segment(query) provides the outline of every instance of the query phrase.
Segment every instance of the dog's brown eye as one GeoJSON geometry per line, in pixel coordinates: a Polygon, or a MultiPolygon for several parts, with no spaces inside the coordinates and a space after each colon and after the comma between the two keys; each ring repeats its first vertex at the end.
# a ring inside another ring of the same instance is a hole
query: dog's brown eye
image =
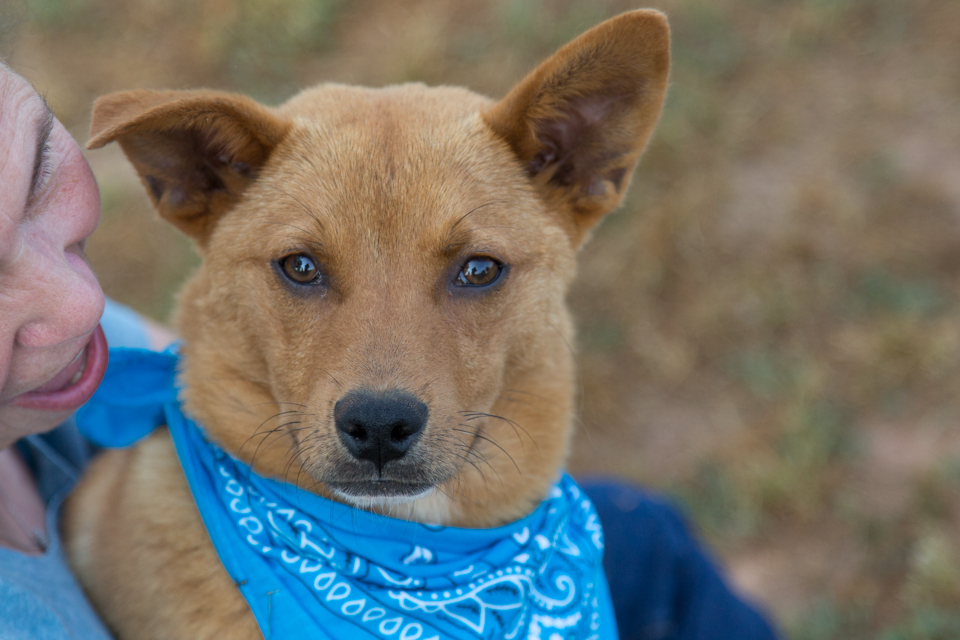
{"type": "Polygon", "coordinates": [[[501,265],[496,261],[491,258],[485,257],[474,257],[467,261],[462,268],[457,277],[456,284],[460,286],[483,286],[491,284],[499,277],[501,270],[501,265]]]}
{"type": "Polygon", "coordinates": [[[284,273],[289,279],[298,284],[314,284],[320,280],[320,272],[314,259],[309,255],[302,253],[298,253],[285,257],[280,261],[280,265],[284,273]]]}

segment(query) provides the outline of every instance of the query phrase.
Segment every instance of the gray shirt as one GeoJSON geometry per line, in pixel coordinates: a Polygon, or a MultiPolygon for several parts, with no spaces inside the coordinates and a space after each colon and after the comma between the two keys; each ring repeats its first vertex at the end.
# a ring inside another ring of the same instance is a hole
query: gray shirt
{"type": "MultiPolygon", "coordinates": [[[[47,506],[47,528],[49,543],[46,552],[39,556],[24,555],[12,549],[0,548],[0,640],[110,640],[110,635],[93,611],[67,565],[58,534],[58,514],[60,504],[71,489],[95,450],[80,436],[72,419],[49,433],[24,438],[16,446],[33,473],[47,506]]],[[[147,338],[139,319],[132,311],[109,300],[101,323],[111,346],[148,347],[147,338]]]]}

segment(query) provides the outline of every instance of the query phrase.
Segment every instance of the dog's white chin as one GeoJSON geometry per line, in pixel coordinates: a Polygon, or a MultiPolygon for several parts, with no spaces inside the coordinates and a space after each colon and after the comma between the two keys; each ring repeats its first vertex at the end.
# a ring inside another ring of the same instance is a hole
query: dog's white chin
{"type": "Polygon", "coordinates": [[[415,494],[399,496],[361,496],[350,494],[332,487],[333,494],[345,502],[360,509],[381,511],[388,510],[402,505],[409,504],[421,499],[426,498],[434,493],[435,489],[432,486],[419,493],[415,494]]]}
{"type": "Polygon", "coordinates": [[[367,496],[352,494],[330,487],[334,495],[348,505],[390,517],[431,525],[442,526],[449,526],[451,521],[451,503],[448,497],[442,492],[433,487],[424,490],[418,493],[404,496],[367,496]]]}

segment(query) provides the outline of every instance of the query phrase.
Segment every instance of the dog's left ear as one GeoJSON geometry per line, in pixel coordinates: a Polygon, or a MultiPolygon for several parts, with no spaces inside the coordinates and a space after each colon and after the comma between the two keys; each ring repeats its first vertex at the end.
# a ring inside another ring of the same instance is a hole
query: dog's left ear
{"type": "Polygon", "coordinates": [[[592,227],[620,203],[635,165],[646,144],[658,118],[666,91],[670,61],[668,24],[664,15],[652,10],[636,10],[616,17],[595,27],[563,47],[516,86],[502,101],[483,115],[488,125],[509,145],[552,208],[560,212],[573,244],[579,245],[592,227]]]}
{"type": "Polygon", "coordinates": [[[116,140],[134,166],[160,215],[196,241],[202,251],[219,219],[239,201],[242,193],[257,176],[261,168],[289,130],[291,124],[266,107],[245,96],[213,91],[160,91],[134,90],[107,95],[98,99],[94,107],[88,148],[94,149],[116,140]]]}

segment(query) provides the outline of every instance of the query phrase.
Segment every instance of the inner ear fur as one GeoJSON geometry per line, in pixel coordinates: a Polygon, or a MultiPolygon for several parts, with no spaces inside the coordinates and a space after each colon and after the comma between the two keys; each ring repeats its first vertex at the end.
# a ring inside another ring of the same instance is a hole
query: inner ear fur
{"type": "Polygon", "coordinates": [[[621,202],[634,168],[657,122],[666,92],[670,62],[669,28],[664,14],[651,10],[637,10],[609,19],[567,44],[515,86],[503,100],[483,115],[490,128],[508,144],[549,205],[560,213],[573,242],[579,244],[592,227],[621,202]]]}
{"type": "Polygon", "coordinates": [[[116,140],[135,168],[160,215],[191,237],[203,248],[219,218],[233,206],[289,130],[290,124],[267,108],[244,96],[214,91],[161,91],[136,90],[112,94],[99,98],[94,105],[88,148],[93,150],[116,140]]]}

